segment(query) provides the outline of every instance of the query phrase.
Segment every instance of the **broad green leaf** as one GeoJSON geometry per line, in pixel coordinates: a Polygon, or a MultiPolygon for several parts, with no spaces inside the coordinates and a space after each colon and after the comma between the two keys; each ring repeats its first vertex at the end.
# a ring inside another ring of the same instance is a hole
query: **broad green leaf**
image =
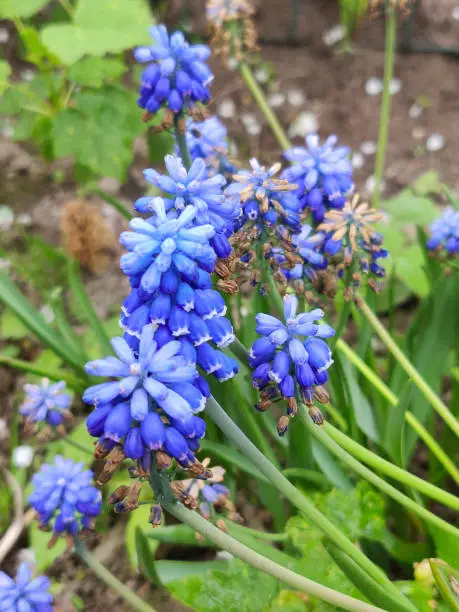
{"type": "Polygon", "coordinates": [[[319,468],[324,475],[325,478],[334,486],[346,491],[352,490],[352,484],[345,472],[340,463],[336,462],[331,453],[322,445],[317,440],[313,439],[311,441],[312,454],[319,468]]]}
{"type": "Polygon", "coordinates": [[[201,576],[196,576],[173,581],[168,584],[168,589],[174,597],[195,610],[203,612],[261,612],[279,592],[279,584],[276,579],[253,568],[238,560],[234,559],[229,562],[226,571],[216,570],[210,571],[201,576]]]}
{"type": "Polygon", "coordinates": [[[378,442],[380,438],[374,414],[373,409],[360,387],[353,366],[345,359],[341,359],[341,364],[345,374],[345,384],[347,387],[349,395],[349,402],[353,410],[356,422],[360,429],[374,442],[378,442]]]}
{"type": "Polygon", "coordinates": [[[60,64],[59,60],[53,55],[41,41],[39,31],[32,27],[26,26],[19,29],[18,33],[25,47],[26,51],[24,59],[31,63],[35,64],[39,67],[46,65],[47,71],[49,68],[49,64],[57,66],[60,64]]]}
{"type": "Polygon", "coordinates": [[[184,578],[203,575],[207,575],[209,571],[225,571],[228,565],[228,560],[198,561],[184,561],[160,560],[155,563],[156,572],[161,584],[165,585],[176,580],[180,580],[184,578]]]}
{"type": "MultiPolygon", "coordinates": [[[[132,569],[138,571],[140,562],[138,556],[136,536],[137,527],[144,531],[146,528],[150,528],[148,521],[150,513],[150,505],[140,505],[135,511],[129,513],[128,520],[125,532],[125,543],[129,561],[132,569]]],[[[152,558],[154,558],[155,552],[160,543],[150,540],[149,545],[151,552],[152,558]]]]}
{"type": "Polygon", "coordinates": [[[52,24],[45,27],[41,33],[43,43],[65,64],[70,65],[74,63],[85,55],[102,56],[109,52],[116,53],[140,44],[148,43],[147,29],[152,20],[152,16],[144,0],[119,0],[115,3],[111,0],[80,0],[74,14],[72,23],[64,24],[52,24]]]}
{"type": "Polygon", "coordinates": [[[82,461],[87,468],[93,463],[94,440],[87,431],[84,418],[65,438],[48,443],[47,448],[46,462],[53,462],[55,456],[60,455],[77,462],[82,461]]]}
{"type": "Polygon", "coordinates": [[[5,60],[0,60],[0,93],[2,93],[9,86],[8,81],[8,76],[9,76],[11,72],[11,68],[8,62],[4,61],[5,60]]]}
{"type": "Polygon", "coordinates": [[[392,198],[381,203],[381,208],[387,212],[391,218],[391,222],[402,226],[407,224],[422,225],[429,225],[438,215],[438,209],[430,198],[424,196],[416,195],[409,189],[405,189],[392,198]]]}
{"type": "Polygon", "coordinates": [[[46,6],[50,0],[0,0],[0,18],[5,19],[25,18],[30,17],[46,6]]]}
{"type": "Polygon", "coordinates": [[[88,57],[80,60],[71,66],[68,72],[68,79],[81,86],[97,88],[101,87],[104,82],[117,80],[126,72],[127,67],[121,60],[115,59],[96,57],[88,57]]]}
{"type": "Polygon", "coordinates": [[[423,253],[421,248],[418,244],[414,244],[405,248],[402,255],[397,258],[397,266],[396,271],[397,275],[408,288],[419,297],[427,295],[429,291],[429,283],[427,278],[423,269],[424,259],[423,253]]]}
{"type": "Polygon", "coordinates": [[[0,335],[3,340],[20,340],[28,335],[29,331],[25,324],[9,309],[6,309],[0,316],[0,335]]]}
{"type": "Polygon", "coordinates": [[[443,193],[443,186],[438,172],[434,170],[429,170],[424,174],[417,178],[411,186],[412,191],[418,195],[439,194],[443,193]]]}
{"type": "Polygon", "coordinates": [[[162,582],[157,572],[154,556],[154,551],[158,547],[154,542],[152,547],[149,541],[140,527],[136,525],[134,532],[136,556],[137,556],[138,566],[139,571],[152,583],[160,586],[162,582]]]}
{"type": "Polygon", "coordinates": [[[34,551],[37,564],[37,572],[41,573],[53,564],[56,559],[65,552],[67,545],[64,538],[60,538],[54,546],[49,550],[48,545],[53,533],[40,530],[38,526],[38,522],[34,520],[30,524],[28,529],[29,539],[29,544],[33,551],[34,551]]]}

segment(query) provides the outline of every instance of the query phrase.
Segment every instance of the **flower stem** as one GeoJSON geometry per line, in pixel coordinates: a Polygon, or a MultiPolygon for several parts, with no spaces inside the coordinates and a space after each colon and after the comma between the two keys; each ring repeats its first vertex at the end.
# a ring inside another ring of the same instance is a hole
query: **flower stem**
{"type": "Polygon", "coordinates": [[[84,389],[85,385],[85,381],[77,377],[66,371],[46,366],[46,367],[37,366],[35,363],[25,361],[0,354],[0,364],[6,365],[16,369],[40,376],[50,378],[51,380],[58,381],[64,380],[69,387],[78,392],[84,389]]]}
{"type": "Polygon", "coordinates": [[[244,61],[239,64],[239,70],[242,77],[261,111],[266,119],[274,135],[284,151],[290,148],[291,144],[284,131],[277,117],[268,103],[262,90],[259,86],[250,68],[244,61]]]}
{"type": "Polygon", "coordinates": [[[250,368],[249,359],[249,355],[248,351],[244,345],[240,341],[236,336],[234,340],[229,346],[228,350],[243,364],[248,368],[250,368]]]}
{"type": "Polygon", "coordinates": [[[328,436],[356,458],[364,462],[383,473],[400,482],[419,491],[429,497],[451,508],[459,511],[459,498],[424,480],[416,476],[380,457],[359,444],[338,430],[329,423],[325,423],[323,429],[328,436]]]}
{"type": "MultiPolygon", "coordinates": [[[[384,382],[360,357],[348,344],[341,339],[336,342],[336,348],[341,351],[360,372],[381,394],[394,407],[398,406],[399,399],[384,382]]],[[[436,457],[458,485],[459,483],[459,470],[433,437],[410,411],[405,411],[405,419],[409,425],[413,428],[426,445],[436,457]]]]}
{"type": "Polygon", "coordinates": [[[77,554],[94,573],[99,578],[108,586],[118,593],[134,610],[141,612],[155,612],[155,609],[137,596],[136,594],[120,581],[91,554],[84,546],[77,536],[74,539],[75,550],[77,554]]]}
{"type": "Polygon", "coordinates": [[[360,296],[358,302],[360,310],[369,322],[382,341],[421,392],[436,411],[448,425],[455,434],[459,437],[459,423],[449,409],[427,383],[406,356],[362,297],[360,296]]]}
{"type": "Polygon", "coordinates": [[[166,505],[167,511],[179,520],[187,524],[225,550],[254,567],[284,582],[294,588],[300,590],[342,609],[352,611],[380,611],[381,609],[323,586],[292,571],[259,554],[225,533],[203,518],[198,513],[187,509],[179,503],[171,503],[166,505]]]}
{"type": "Polygon", "coordinates": [[[175,114],[174,121],[174,126],[175,136],[180,153],[180,156],[186,169],[189,170],[191,164],[191,160],[188,148],[186,141],[186,134],[179,129],[179,121],[180,117],[175,114]]]}
{"type": "Polygon", "coordinates": [[[390,85],[393,75],[396,41],[396,9],[388,6],[386,10],[386,25],[383,90],[377,151],[375,167],[375,187],[372,201],[373,207],[377,208],[379,204],[384,168],[385,157],[388,138],[391,102],[390,85]]]}
{"type": "Polygon", "coordinates": [[[392,584],[383,571],[369,560],[362,551],[358,548],[330,521],[294,486],[290,483],[254,445],[228,416],[224,410],[212,396],[207,401],[206,409],[207,413],[227,437],[234,442],[237,446],[279,490],[296,507],[304,514],[311,523],[324,532],[335,544],[345,552],[378,583],[384,586],[400,599],[401,595],[397,588],[392,584]]]}

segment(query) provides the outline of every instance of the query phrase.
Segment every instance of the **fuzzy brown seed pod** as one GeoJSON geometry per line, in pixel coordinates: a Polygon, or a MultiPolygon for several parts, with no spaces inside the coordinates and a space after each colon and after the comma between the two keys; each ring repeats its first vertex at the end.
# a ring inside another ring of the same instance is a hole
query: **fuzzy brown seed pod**
{"type": "Polygon", "coordinates": [[[279,435],[283,435],[287,431],[289,424],[290,420],[289,416],[283,415],[278,418],[277,423],[277,430],[279,434],[279,435]]]}
{"type": "Polygon", "coordinates": [[[220,279],[217,282],[217,288],[221,291],[230,295],[234,295],[238,293],[240,288],[237,282],[237,281],[229,279],[228,280],[220,279]]]}
{"type": "Polygon", "coordinates": [[[127,495],[129,491],[129,486],[125,485],[121,485],[113,492],[109,495],[108,500],[108,505],[112,505],[124,499],[127,495]]]}
{"type": "Polygon", "coordinates": [[[288,398],[287,399],[287,412],[290,417],[294,417],[297,413],[298,409],[297,401],[294,397],[290,397],[288,398]]]}
{"type": "Polygon", "coordinates": [[[312,405],[311,404],[308,408],[309,414],[313,422],[317,425],[322,425],[324,422],[323,416],[321,412],[316,406],[312,405]]]}
{"type": "Polygon", "coordinates": [[[319,403],[324,404],[324,405],[329,403],[330,398],[328,393],[326,389],[322,386],[315,386],[314,389],[314,393],[315,397],[319,403]]]}
{"type": "Polygon", "coordinates": [[[163,451],[157,451],[155,454],[156,462],[159,469],[162,470],[168,469],[172,464],[173,460],[172,459],[168,454],[163,451]]]}
{"type": "Polygon", "coordinates": [[[100,273],[106,268],[110,260],[116,253],[118,249],[117,241],[112,230],[106,223],[96,207],[83,200],[71,200],[64,205],[61,220],[62,244],[67,252],[80,262],[83,267],[93,273],[100,273]]]}

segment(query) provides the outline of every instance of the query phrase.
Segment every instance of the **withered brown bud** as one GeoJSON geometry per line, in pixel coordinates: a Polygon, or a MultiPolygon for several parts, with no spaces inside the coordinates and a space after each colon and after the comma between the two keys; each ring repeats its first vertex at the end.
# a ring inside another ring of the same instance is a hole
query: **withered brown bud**
{"type": "Polygon", "coordinates": [[[309,411],[309,415],[314,423],[317,425],[322,425],[324,421],[323,416],[321,412],[316,406],[312,405],[308,406],[309,411]]]}
{"type": "Polygon", "coordinates": [[[108,500],[108,504],[112,505],[124,499],[128,493],[130,487],[126,485],[122,485],[119,487],[113,492],[109,495],[108,500]]]}
{"type": "Polygon", "coordinates": [[[224,520],[222,519],[218,519],[216,522],[216,526],[222,531],[226,533],[228,533],[228,529],[226,524],[224,520]]]}
{"type": "Polygon", "coordinates": [[[105,463],[101,473],[97,476],[97,484],[102,485],[109,481],[120,464],[125,458],[125,455],[121,446],[117,445],[110,451],[106,457],[105,463]]]}
{"type": "Polygon", "coordinates": [[[229,280],[220,279],[217,281],[217,285],[218,289],[230,295],[234,295],[238,293],[239,291],[239,287],[238,283],[234,280],[228,279],[229,280]]]}
{"type": "Polygon", "coordinates": [[[196,459],[188,469],[188,471],[191,475],[195,477],[199,477],[204,479],[211,478],[212,474],[211,470],[207,469],[203,464],[196,459]]]}
{"type": "Polygon", "coordinates": [[[155,456],[157,465],[159,470],[165,470],[169,468],[172,464],[173,460],[172,459],[168,454],[163,451],[156,451],[155,456]]]}
{"type": "Polygon", "coordinates": [[[153,505],[151,509],[148,521],[154,528],[159,527],[162,525],[162,511],[161,506],[157,505],[153,505]]]}
{"type": "Polygon", "coordinates": [[[330,399],[329,395],[326,389],[322,386],[316,386],[314,389],[315,398],[322,404],[328,404],[330,399]]]}
{"type": "Polygon", "coordinates": [[[215,271],[217,275],[221,278],[226,279],[230,277],[231,275],[229,268],[226,262],[221,259],[218,259],[215,266],[215,271]]]}
{"type": "Polygon", "coordinates": [[[283,415],[278,418],[277,423],[277,429],[280,436],[284,435],[288,428],[290,420],[289,416],[283,415]]]}
{"type": "Polygon", "coordinates": [[[294,397],[290,397],[288,398],[287,399],[287,410],[288,416],[293,417],[297,414],[298,408],[296,399],[294,397]]]}

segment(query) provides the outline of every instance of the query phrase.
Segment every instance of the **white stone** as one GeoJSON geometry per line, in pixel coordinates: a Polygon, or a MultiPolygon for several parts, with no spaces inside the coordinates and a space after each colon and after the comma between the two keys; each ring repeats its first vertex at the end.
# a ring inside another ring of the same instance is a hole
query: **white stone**
{"type": "Polygon", "coordinates": [[[457,6],[455,6],[452,11],[452,18],[457,21],[459,20],[459,5],[457,6]]]}
{"type": "Polygon", "coordinates": [[[18,551],[17,558],[19,563],[25,562],[29,564],[28,565],[32,567],[32,569],[36,568],[37,562],[36,554],[33,549],[29,548],[23,548],[18,551]]]}
{"type": "Polygon", "coordinates": [[[249,313],[248,308],[245,306],[241,306],[240,311],[240,315],[243,317],[247,317],[249,313]]]}
{"type": "Polygon", "coordinates": [[[322,40],[326,46],[332,46],[340,42],[345,38],[346,34],[346,28],[340,24],[336,24],[336,25],[325,31],[322,36],[322,40]]]}
{"type": "Polygon", "coordinates": [[[306,99],[304,93],[299,89],[293,88],[287,91],[287,99],[289,104],[296,107],[302,106],[305,102],[306,99]]]}
{"type": "Polygon", "coordinates": [[[444,148],[445,144],[445,140],[444,136],[438,133],[434,133],[429,136],[426,142],[426,146],[427,150],[431,152],[435,152],[440,150],[444,148]]]}
{"type": "Polygon", "coordinates": [[[6,439],[9,435],[9,433],[7,423],[5,419],[4,418],[0,418],[0,440],[2,440],[6,439]]]}
{"type": "Polygon", "coordinates": [[[359,152],[357,151],[352,153],[351,162],[353,167],[357,169],[359,169],[363,167],[365,163],[365,159],[363,155],[359,152]]]}
{"type": "Polygon", "coordinates": [[[8,270],[11,266],[11,261],[7,259],[4,258],[0,258],[0,270],[4,270],[4,271],[8,270]]]}
{"type": "Polygon", "coordinates": [[[0,28],[0,43],[3,44],[9,41],[9,33],[7,29],[5,28],[0,28]]]}
{"type": "Polygon", "coordinates": [[[28,69],[23,69],[20,73],[21,79],[28,82],[32,81],[35,78],[36,74],[34,70],[28,69]]]}
{"type": "Polygon", "coordinates": [[[7,206],[3,205],[4,206],[0,206],[0,231],[9,231],[13,225],[14,219],[14,214],[11,208],[7,206]]]}
{"type": "Polygon", "coordinates": [[[32,223],[32,217],[30,213],[20,213],[16,218],[16,222],[21,225],[26,226],[30,226],[32,223]]]}
{"type": "Polygon", "coordinates": [[[415,126],[412,131],[412,135],[415,140],[421,140],[425,139],[426,131],[423,127],[419,126],[415,126]]]}
{"type": "Polygon", "coordinates": [[[275,92],[271,94],[270,94],[268,98],[268,101],[271,107],[276,108],[280,107],[281,106],[285,103],[285,99],[286,99],[284,94],[280,92],[275,92]]]}
{"type": "Polygon", "coordinates": [[[46,322],[46,323],[50,324],[54,321],[55,317],[55,314],[52,308],[48,305],[44,305],[40,310],[41,313],[46,322]]]}
{"type": "Polygon", "coordinates": [[[309,134],[317,132],[319,128],[319,122],[316,114],[312,112],[308,111],[304,111],[297,116],[290,126],[288,132],[289,136],[293,138],[293,137],[297,136],[304,137],[309,134]]]}
{"type": "MultiPolygon", "coordinates": [[[[370,175],[367,179],[365,183],[365,188],[368,194],[373,194],[375,190],[376,186],[376,179],[374,175],[370,175]]],[[[385,189],[385,181],[383,180],[382,179],[380,188],[380,192],[383,192],[385,189]]]]}
{"type": "Polygon", "coordinates": [[[260,134],[262,130],[262,126],[257,122],[256,122],[246,125],[246,129],[248,134],[254,136],[256,136],[260,134]]]}
{"type": "Polygon", "coordinates": [[[254,74],[255,78],[259,83],[264,84],[268,82],[270,76],[268,71],[263,67],[259,67],[254,74]]]}
{"type": "Polygon", "coordinates": [[[238,65],[238,61],[236,58],[232,57],[230,57],[227,63],[228,69],[233,71],[237,69],[238,65]]]}
{"type": "Polygon", "coordinates": [[[383,81],[378,77],[371,77],[366,81],[365,86],[365,91],[367,95],[372,96],[376,96],[382,93],[383,89],[383,81]]]}
{"type": "Polygon", "coordinates": [[[423,112],[423,107],[416,103],[414,103],[410,108],[408,112],[410,118],[415,119],[419,118],[423,112]]]}
{"type": "Polygon", "coordinates": [[[232,118],[235,116],[236,110],[235,104],[233,100],[228,98],[222,101],[218,106],[217,113],[220,117],[225,118],[232,118]]]}
{"type": "Polygon", "coordinates": [[[361,153],[367,156],[370,156],[375,154],[377,150],[377,143],[374,141],[365,141],[361,143],[360,148],[361,153]]]}
{"type": "Polygon", "coordinates": [[[20,469],[24,469],[28,468],[31,464],[33,459],[34,454],[34,450],[31,446],[27,445],[22,445],[17,447],[13,450],[12,457],[12,462],[14,466],[20,469]]]}
{"type": "Polygon", "coordinates": [[[390,95],[393,95],[398,94],[402,87],[402,83],[400,79],[396,78],[395,78],[390,81],[389,86],[389,91],[390,95]]]}
{"type": "Polygon", "coordinates": [[[254,114],[250,113],[243,113],[239,116],[243,124],[247,127],[251,125],[255,125],[258,124],[258,120],[256,116],[254,114]]]}

